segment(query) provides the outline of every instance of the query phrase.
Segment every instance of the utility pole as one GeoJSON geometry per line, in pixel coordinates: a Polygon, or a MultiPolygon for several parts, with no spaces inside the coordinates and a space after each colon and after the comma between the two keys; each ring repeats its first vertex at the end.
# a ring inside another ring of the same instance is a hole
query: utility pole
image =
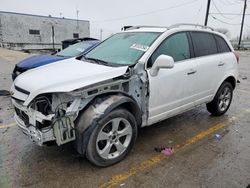
{"type": "Polygon", "coordinates": [[[207,26],[208,19],[210,7],[211,0],[207,0],[207,7],[206,14],[205,21],[204,25],[207,26]]]}
{"type": "Polygon", "coordinates": [[[245,12],[247,7],[247,0],[244,0],[244,6],[242,19],[241,26],[240,35],[238,45],[238,49],[240,49],[241,42],[243,30],[245,16],[245,12]]]}

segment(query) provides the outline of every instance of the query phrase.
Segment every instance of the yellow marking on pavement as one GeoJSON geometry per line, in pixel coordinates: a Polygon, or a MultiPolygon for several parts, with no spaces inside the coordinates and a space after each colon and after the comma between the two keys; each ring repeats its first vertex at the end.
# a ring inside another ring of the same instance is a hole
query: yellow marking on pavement
{"type": "Polygon", "coordinates": [[[0,125],[0,129],[8,128],[13,127],[17,124],[15,123],[10,123],[12,124],[4,125],[0,125]]]}
{"type": "MultiPolygon", "coordinates": [[[[164,154],[159,154],[152,157],[151,158],[140,163],[139,165],[132,168],[128,171],[118,175],[113,176],[109,181],[99,186],[99,188],[108,188],[114,186],[143,171],[155,165],[165,159],[169,157],[162,155],[164,154]]],[[[184,148],[198,141],[220,129],[224,128],[227,125],[220,123],[204,131],[185,141],[183,144],[179,145],[178,144],[175,148],[174,154],[175,153],[184,148]]]]}

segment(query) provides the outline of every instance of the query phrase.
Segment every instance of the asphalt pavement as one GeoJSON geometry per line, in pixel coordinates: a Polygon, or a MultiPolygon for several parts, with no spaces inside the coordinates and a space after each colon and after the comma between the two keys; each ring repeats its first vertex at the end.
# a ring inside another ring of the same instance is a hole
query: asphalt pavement
{"type": "MultiPolygon", "coordinates": [[[[214,117],[209,114],[204,105],[149,127],[141,129],[135,146],[131,153],[120,163],[107,168],[99,168],[89,163],[86,159],[79,156],[69,144],[62,146],[40,147],[32,143],[18,128],[14,122],[13,115],[13,108],[11,104],[9,96],[0,96],[0,188],[17,187],[54,187],[142,187],[221,187],[230,188],[239,187],[246,188],[250,183],[250,52],[242,52],[240,56],[240,62],[239,67],[241,83],[237,85],[237,88],[234,93],[233,101],[229,110],[224,116],[218,117],[214,117]],[[155,151],[155,147],[173,148],[165,155],[155,151]]],[[[11,72],[17,62],[31,55],[0,49],[0,89],[9,89],[12,83],[11,78],[11,72]]]]}

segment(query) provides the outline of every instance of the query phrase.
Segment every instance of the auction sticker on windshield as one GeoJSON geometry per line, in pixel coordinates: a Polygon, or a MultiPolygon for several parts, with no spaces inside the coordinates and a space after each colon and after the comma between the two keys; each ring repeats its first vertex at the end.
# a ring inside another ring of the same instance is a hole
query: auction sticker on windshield
{"type": "Polygon", "coordinates": [[[150,47],[145,45],[139,44],[133,44],[130,48],[142,51],[146,52],[149,48],[150,47]]]}

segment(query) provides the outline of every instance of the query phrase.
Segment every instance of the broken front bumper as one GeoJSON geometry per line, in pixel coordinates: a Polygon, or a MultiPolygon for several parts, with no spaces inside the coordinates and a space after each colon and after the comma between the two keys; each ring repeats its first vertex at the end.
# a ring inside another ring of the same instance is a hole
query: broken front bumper
{"type": "Polygon", "coordinates": [[[53,130],[52,128],[46,128],[39,130],[34,126],[32,125],[25,125],[25,124],[21,118],[15,113],[15,114],[14,118],[18,126],[20,127],[24,134],[28,136],[30,140],[41,146],[45,144],[44,143],[51,141],[54,141],[55,139],[54,135],[53,130]]]}
{"type": "MultiPolygon", "coordinates": [[[[35,110],[30,107],[26,107],[21,104],[23,103],[19,101],[12,98],[12,102],[15,108],[15,115],[14,117],[16,122],[21,129],[32,141],[41,146],[51,141],[56,141],[57,145],[61,145],[71,141],[75,140],[75,130],[74,121],[76,117],[75,113],[74,115],[65,114],[62,116],[55,118],[55,114],[45,115],[40,112],[35,110]]],[[[76,103],[71,104],[74,106],[76,103]]]]}
{"type": "Polygon", "coordinates": [[[36,111],[32,109],[26,107],[21,104],[21,102],[15,99],[12,99],[12,105],[13,103],[15,109],[15,113],[14,118],[17,124],[21,129],[32,141],[41,146],[45,144],[44,143],[55,140],[54,131],[52,127],[50,126],[38,129],[36,125],[38,121],[39,123],[43,122],[45,120],[51,120],[53,116],[45,116],[39,112],[36,111]]]}

